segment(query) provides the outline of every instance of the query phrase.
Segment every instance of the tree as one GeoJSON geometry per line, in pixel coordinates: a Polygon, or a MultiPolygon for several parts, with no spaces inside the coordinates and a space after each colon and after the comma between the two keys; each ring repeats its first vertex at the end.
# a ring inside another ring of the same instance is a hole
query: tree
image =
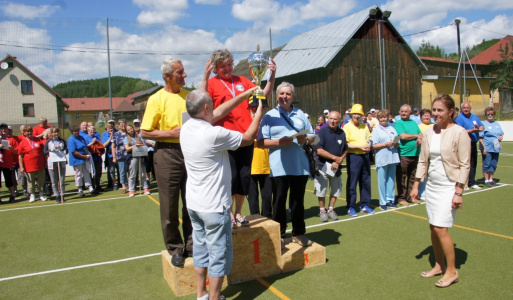
{"type": "Polygon", "coordinates": [[[416,52],[417,56],[432,57],[444,58],[448,57],[446,51],[438,46],[434,47],[436,46],[431,45],[429,41],[426,42],[423,40],[420,47],[419,48],[416,52]]]}
{"type": "Polygon", "coordinates": [[[495,70],[489,75],[497,77],[492,82],[490,86],[493,89],[499,89],[513,86],[513,41],[510,41],[510,44],[506,43],[504,47],[500,46],[499,49],[501,60],[499,61],[494,60],[490,62],[490,65],[495,67],[495,70]]]}

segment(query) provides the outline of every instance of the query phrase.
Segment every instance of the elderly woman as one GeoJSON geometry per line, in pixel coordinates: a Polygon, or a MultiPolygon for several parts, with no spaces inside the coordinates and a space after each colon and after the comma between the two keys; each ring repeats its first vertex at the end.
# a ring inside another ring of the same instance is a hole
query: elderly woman
{"type": "Polygon", "coordinates": [[[114,126],[115,123],[110,123],[105,125],[105,131],[102,135],[102,142],[105,149],[105,153],[106,153],[105,157],[108,177],[108,184],[107,188],[112,187],[114,191],[118,189],[116,181],[116,166],[113,162],[112,145],[113,138],[113,134],[117,131],[114,126]]]}
{"type": "Polygon", "coordinates": [[[67,143],[70,155],[69,156],[69,163],[73,168],[75,172],[75,184],[78,188],[78,193],[80,197],[83,197],[84,195],[82,188],[83,184],[88,188],[90,194],[98,194],[98,192],[93,188],[90,175],[91,171],[91,155],[87,147],[87,144],[83,136],[80,135],[80,127],[77,125],[73,125],[70,127],[71,135],[67,143]]]}
{"type": "MultiPolygon", "coordinates": [[[[16,148],[17,148],[17,144],[11,136],[10,138],[10,133],[8,125],[4,123],[0,123],[0,141],[9,140],[9,146],[4,148],[4,144],[0,143],[0,173],[3,173],[4,177],[4,182],[10,193],[9,202],[12,203],[15,201],[16,180],[13,167],[15,162],[15,157],[19,157],[16,148]]],[[[4,203],[0,199],[0,204],[4,203]]]]}
{"type": "Polygon", "coordinates": [[[48,170],[52,185],[53,193],[56,197],[56,203],[60,203],[64,201],[65,182],[66,168],[66,159],[67,145],[65,141],[60,137],[60,130],[57,126],[51,129],[51,135],[45,144],[44,149],[44,154],[48,156],[47,162],[48,170]]]}
{"type": "MultiPolygon", "coordinates": [[[[145,157],[132,157],[130,161],[128,182],[129,184],[129,197],[135,197],[135,192],[136,180],[139,173],[139,181],[141,185],[143,185],[145,195],[150,195],[150,191],[148,186],[148,182],[146,179],[146,169],[145,165],[146,161],[145,157]]],[[[124,147],[128,153],[133,153],[133,148],[138,147],[145,146],[144,140],[142,138],[136,131],[134,127],[130,125],[126,125],[126,136],[124,140],[124,147]]]]}
{"type": "Polygon", "coordinates": [[[263,117],[257,140],[257,146],[261,148],[268,148],[271,172],[271,180],[273,188],[273,206],[272,219],[280,224],[281,238],[285,237],[287,222],[286,210],[287,196],[290,192],[289,201],[292,217],[292,231],[293,241],[302,246],[309,246],[313,243],[305,235],[306,231],[304,217],[304,196],[306,184],[310,174],[309,161],[302,147],[305,143],[313,143],[315,136],[311,125],[303,112],[292,105],[295,93],[294,86],[288,82],[284,82],[277,87],[278,108],[271,110],[263,117]],[[304,130],[308,130],[307,136],[303,135],[294,138],[289,137],[304,130]]]}
{"type": "Polygon", "coordinates": [[[465,129],[454,123],[454,101],[448,94],[440,94],[433,100],[432,109],[436,125],[425,130],[415,181],[410,195],[412,199],[417,199],[419,183],[429,175],[426,188],[426,208],[430,227],[432,244],[435,255],[435,265],[431,270],[421,273],[421,276],[427,278],[439,275],[444,275],[436,284],[437,287],[447,287],[460,279],[455,266],[455,250],[453,241],[447,229],[453,226],[456,210],[462,207],[462,194],[469,175],[470,165],[470,138],[465,129]]]}
{"type": "Polygon", "coordinates": [[[497,166],[502,144],[501,143],[504,133],[499,123],[494,120],[495,114],[495,110],[491,107],[486,107],[485,112],[486,120],[482,122],[484,126],[484,130],[480,134],[480,145],[482,149],[483,165],[483,172],[485,179],[485,186],[490,187],[496,183],[493,179],[494,172],[496,171],[497,166]]]}
{"type": "Polygon", "coordinates": [[[39,138],[32,136],[32,127],[28,125],[24,127],[23,132],[24,137],[20,142],[18,149],[20,168],[20,173],[27,173],[28,183],[29,202],[35,202],[35,182],[37,181],[40,188],[39,198],[42,202],[47,200],[42,191],[46,183],[45,166],[44,155],[43,150],[44,146],[39,138]]]}
{"type": "Polygon", "coordinates": [[[112,161],[114,164],[118,164],[119,170],[119,180],[122,186],[122,193],[125,194],[127,193],[127,174],[128,170],[127,157],[127,152],[124,146],[124,140],[126,136],[126,119],[119,119],[118,122],[119,130],[113,134],[111,144],[112,142],[112,161]]]}
{"type": "Polygon", "coordinates": [[[88,149],[92,156],[93,162],[92,166],[92,170],[93,176],[92,175],[93,186],[97,192],[103,191],[102,187],[100,186],[100,182],[102,174],[102,165],[103,161],[102,156],[104,152],[105,154],[105,149],[101,140],[99,133],[97,133],[94,126],[88,126],[87,130],[88,134],[83,136],[87,144],[88,149]]]}
{"type": "MultiPolygon", "coordinates": [[[[208,80],[208,92],[213,100],[214,104],[214,108],[255,86],[255,84],[245,77],[233,75],[233,63],[234,59],[231,53],[226,49],[215,51],[211,57],[211,63],[213,67],[213,71],[216,75],[208,80]]],[[[250,224],[241,214],[242,207],[245,197],[249,192],[249,187],[251,175],[251,166],[253,154],[253,145],[249,145],[233,151],[229,151],[229,155],[232,177],[232,196],[235,201],[235,212],[231,211],[232,227],[236,227],[238,223],[244,227],[250,224]]],[[[245,133],[252,121],[248,107],[248,101],[246,99],[223,118],[214,124],[216,126],[221,126],[227,129],[234,130],[245,133]]],[[[265,96],[269,99],[274,86],[274,82],[276,66],[272,60],[268,67],[273,72],[264,89],[265,96]]]]}
{"type": "Polygon", "coordinates": [[[372,147],[375,152],[375,162],[377,173],[380,209],[385,210],[398,207],[394,204],[395,196],[395,188],[396,166],[400,161],[397,149],[400,143],[394,141],[398,135],[395,129],[388,124],[389,114],[388,110],[384,109],[377,112],[377,120],[379,121],[379,125],[373,130],[371,139],[372,147]]]}

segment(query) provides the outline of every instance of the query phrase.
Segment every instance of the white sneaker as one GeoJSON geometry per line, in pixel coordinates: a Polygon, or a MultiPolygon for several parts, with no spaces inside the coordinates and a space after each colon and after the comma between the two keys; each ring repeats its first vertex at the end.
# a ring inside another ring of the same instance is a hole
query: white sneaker
{"type": "Polygon", "coordinates": [[[149,189],[145,189],[144,192],[145,195],[150,195],[151,193],[149,189]]]}
{"type": "Polygon", "coordinates": [[[31,203],[35,202],[35,195],[34,194],[30,194],[29,202],[31,203]]]}
{"type": "Polygon", "coordinates": [[[471,188],[476,190],[480,190],[483,189],[476,184],[474,184],[474,185],[469,188],[471,188]]]}
{"type": "Polygon", "coordinates": [[[129,197],[134,197],[135,195],[135,191],[130,191],[129,193],[129,197]]]}
{"type": "Polygon", "coordinates": [[[464,189],[464,191],[468,191],[469,189],[469,187],[467,185],[464,189]]]}
{"type": "Polygon", "coordinates": [[[48,199],[41,193],[40,192],[39,198],[41,201],[45,201],[48,199]]]}

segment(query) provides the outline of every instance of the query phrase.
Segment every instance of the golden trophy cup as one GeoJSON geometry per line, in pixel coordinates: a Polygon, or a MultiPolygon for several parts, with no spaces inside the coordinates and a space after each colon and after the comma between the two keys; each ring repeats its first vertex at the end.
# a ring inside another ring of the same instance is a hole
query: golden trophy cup
{"type": "Polygon", "coordinates": [[[247,60],[250,73],[255,82],[257,88],[249,100],[249,107],[254,108],[258,107],[258,100],[261,99],[263,107],[268,107],[267,101],[263,91],[260,86],[262,78],[265,76],[269,62],[269,57],[266,53],[260,52],[260,47],[258,44],[257,48],[257,52],[254,52],[249,55],[247,60]]]}

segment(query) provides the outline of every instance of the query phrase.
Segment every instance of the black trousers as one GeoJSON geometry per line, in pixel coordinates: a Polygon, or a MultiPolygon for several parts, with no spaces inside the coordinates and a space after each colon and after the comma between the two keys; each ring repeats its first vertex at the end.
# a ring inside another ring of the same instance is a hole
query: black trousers
{"type": "Polygon", "coordinates": [[[253,216],[253,214],[259,214],[270,219],[272,218],[272,184],[271,179],[269,174],[258,174],[256,175],[251,175],[248,198],[250,212],[253,216]],[[262,208],[260,211],[259,198],[260,194],[262,199],[262,208]]]}
{"type": "Polygon", "coordinates": [[[471,148],[470,167],[468,182],[468,187],[475,185],[476,183],[475,179],[477,164],[478,155],[477,150],[477,142],[471,142],[471,148]]]}
{"type": "Polygon", "coordinates": [[[297,176],[286,175],[286,176],[271,177],[273,193],[273,206],[272,219],[280,224],[280,229],[281,237],[284,238],[286,232],[287,222],[286,205],[287,195],[290,189],[289,202],[289,206],[291,210],[292,220],[292,236],[303,235],[306,231],[304,219],[304,197],[307,180],[309,175],[297,176]]]}

